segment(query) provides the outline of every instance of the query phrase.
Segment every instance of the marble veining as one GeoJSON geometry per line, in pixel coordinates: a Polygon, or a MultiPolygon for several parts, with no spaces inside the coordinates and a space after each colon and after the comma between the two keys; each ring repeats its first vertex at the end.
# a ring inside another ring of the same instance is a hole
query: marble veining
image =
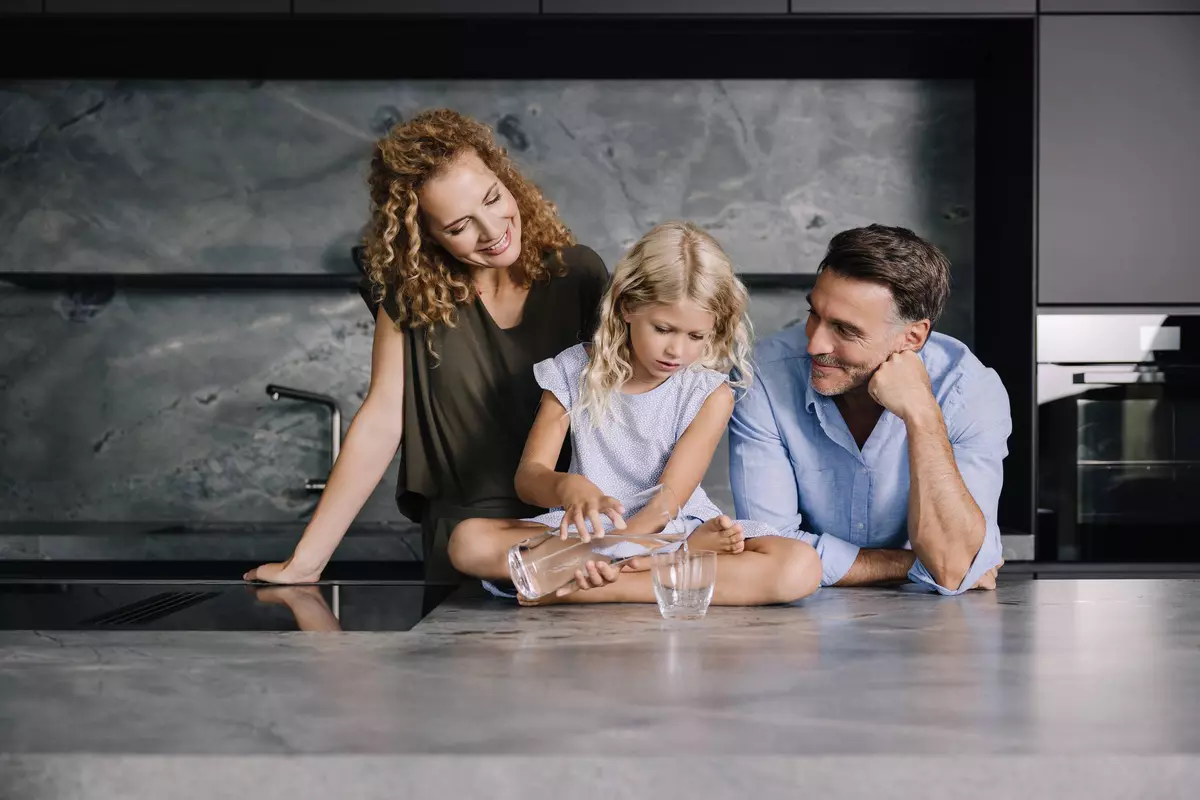
{"type": "Polygon", "coordinates": [[[171,787],[179,798],[238,787],[269,797],[323,797],[332,789],[370,798],[405,792],[485,792],[498,797],[559,797],[565,784],[587,798],[660,790],[795,798],[798,788],[830,796],[1025,797],[1189,797],[1200,772],[1200,580],[1002,580],[997,591],[946,598],[910,589],[826,590],[788,607],[713,608],[702,623],[664,623],[650,605],[517,609],[465,587],[407,633],[0,632],[0,781],[28,792],[13,797],[127,797],[129,791],[171,787]]]}
{"type": "Polygon", "coordinates": [[[400,81],[32,81],[9,83],[0,97],[0,269],[11,270],[154,272],[341,272],[367,212],[364,182],[371,143],[394,123],[430,106],[449,105],[493,125],[502,142],[560,207],[571,228],[611,263],[650,226],[670,216],[686,216],[712,229],[746,271],[791,272],[810,270],[833,231],[874,220],[912,226],[946,248],[953,261],[969,273],[973,232],[973,95],[969,81],[862,80],[400,81]]]}
{"type": "MultiPolygon", "coordinates": [[[[361,403],[369,378],[372,326],[365,306],[357,294],[330,295],[303,291],[196,296],[130,292],[115,294],[87,320],[74,319],[55,308],[69,298],[38,292],[0,291],[0,314],[7,322],[0,334],[0,373],[8,379],[0,401],[0,424],[6,457],[0,461],[0,519],[58,521],[295,521],[310,515],[318,496],[305,490],[305,480],[326,477],[329,467],[329,418],[326,409],[285,399],[271,401],[264,389],[269,382],[329,394],[342,406],[344,431],[361,403]]],[[[395,520],[393,465],[363,511],[363,521],[395,520]]]]}
{"type": "Polygon", "coordinates": [[[827,590],[789,607],[713,608],[701,624],[667,623],[648,605],[522,609],[479,596],[469,585],[408,633],[277,634],[106,632],[0,632],[0,751],[9,753],[250,754],[530,754],[644,756],[659,752],[665,741],[696,755],[1099,754],[1196,754],[1200,746],[1200,580],[1041,580],[1004,582],[997,592],[945,598],[914,590],[827,590]]]}

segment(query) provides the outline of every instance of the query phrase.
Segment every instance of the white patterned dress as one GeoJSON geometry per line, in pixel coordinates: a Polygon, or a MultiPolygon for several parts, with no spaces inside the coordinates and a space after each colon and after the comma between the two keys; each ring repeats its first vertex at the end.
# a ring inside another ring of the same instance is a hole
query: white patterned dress
{"type": "MultiPolygon", "coordinates": [[[[714,370],[695,366],[677,371],[655,389],[639,394],[615,393],[608,416],[600,426],[592,426],[589,410],[578,411],[571,421],[572,458],[568,472],[585,476],[606,494],[621,499],[656,487],[676,444],[713,391],[728,381],[727,376],[714,370]]],[[[581,343],[533,366],[537,385],[553,393],[569,412],[580,402],[581,378],[589,356],[581,343]]],[[[681,506],[680,517],[689,534],[705,522],[722,514],[700,485],[681,506]]],[[[776,534],[776,530],[761,522],[740,520],[747,538],[776,534]]],[[[552,527],[559,526],[564,512],[561,507],[528,519],[552,527]]],[[[512,596],[486,581],[484,585],[496,595],[512,596]]]]}

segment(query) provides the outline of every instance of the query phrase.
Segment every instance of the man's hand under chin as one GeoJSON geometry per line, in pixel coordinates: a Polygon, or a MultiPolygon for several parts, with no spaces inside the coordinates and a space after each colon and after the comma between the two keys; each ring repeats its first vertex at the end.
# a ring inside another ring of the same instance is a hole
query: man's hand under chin
{"type": "Polygon", "coordinates": [[[936,408],[937,403],[933,395],[929,375],[919,355],[913,350],[904,350],[892,354],[877,369],[868,383],[868,392],[875,401],[901,419],[907,421],[912,414],[924,412],[936,408]]]}

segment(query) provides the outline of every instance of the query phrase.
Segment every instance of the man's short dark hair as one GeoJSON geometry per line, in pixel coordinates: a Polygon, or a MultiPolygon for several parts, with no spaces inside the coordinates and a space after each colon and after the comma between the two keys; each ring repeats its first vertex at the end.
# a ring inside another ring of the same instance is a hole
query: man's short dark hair
{"type": "Polygon", "coordinates": [[[887,286],[891,291],[898,315],[904,323],[929,318],[932,327],[942,314],[950,292],[950,262],[938,248],[906,228],[874,224],[867,226],[843,231],[832,237],[818,271],[830,270],[841,276],[876,282],[887,286]]]}

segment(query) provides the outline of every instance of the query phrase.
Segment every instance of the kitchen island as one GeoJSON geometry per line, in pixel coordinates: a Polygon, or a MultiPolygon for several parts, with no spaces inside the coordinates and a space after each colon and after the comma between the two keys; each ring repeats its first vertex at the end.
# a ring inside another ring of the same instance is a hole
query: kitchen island
{"type": "Polygon", "coordinates": [[[0,797],[213,797],[519,797],[745,795],[760,797],[1192,797],[1200,781],[1200,580],[1011,580],[992,591],[945,598],[909,586],[893,589],[826,589],[789,607],[713,608],[701,622],[665,622],[653,606],[628,605],[516,608],[465,585],[410,631],[390,633],[70,631],[0,631],[0,797]]]}

